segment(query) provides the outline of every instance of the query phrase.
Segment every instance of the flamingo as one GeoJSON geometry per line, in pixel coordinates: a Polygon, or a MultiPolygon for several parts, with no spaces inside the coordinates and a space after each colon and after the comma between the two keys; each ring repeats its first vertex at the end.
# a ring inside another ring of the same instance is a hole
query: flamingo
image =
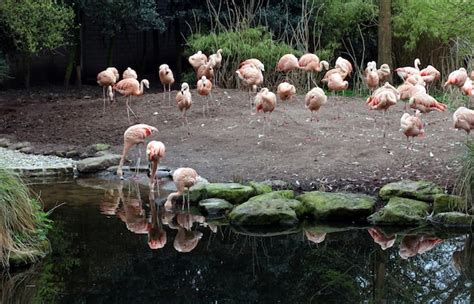
{"type": "MultiPolygon", "coordinates": [[[[414,75],[416,76],[411,76],[401,85],[397,88],[398,93],[399,91],[400,96],[400,100],[407,101],[413,96],[417,94],[426,93],[426,90],[424,81],[422,77],[418,75],[414,75]],[[414,79],[411,82],[410,79],[414,79]]],[[[404,111],[406,108],[406,102],[404,105],[404,111]]]]}
{"type": "Polygon", "coordinates": [[[261,136],[265,136],[265,135],[266,113],[269,112],[271,114],[275,108],[276,104],[276,95],[272,92],[270,92],[268,88],[264,88],[255,96],[256,110],[258,112],[263,112],[264,114],[263,131],[263,135],[261,136]]]}
{"type": "Polygon", "coordinates": [[[197,73],[197,79],[201,79],[203,77],[201,76],[206,76],[207,79],[211,80],[215,77],[214,76],[213,62],[209,62],[207,63],[202,65],[198,68],[197,73]]]}
{"type": "MultiPolygon", "coordinates": [[[[407,113],[404,113],[401,118],[400,123],[401,127],[401,131],[403,132],[407,139],[408,143],[410,142],[410,137],[414,138],[419,136],[422,137],[424,136],[424,131],[423,127],[424,127],[423,123],[420,118],[420,113],[422,113],[418,110],[417,110],[415,115],[414,116],[407,113]]],[[[407,145],[407,149],[409,148],[409,144],[408,144],[407,145]]]]}
{"type": "Polygon", "coordinates": [[[125,79],[130,78],[134,79],[138,79],[138,77],[136,71],[132,69],[129,66],[123,73],[122,78],[125,79]]]}
{"type": "Polygon", "coordinates": [[[318,244],[323,242],[324,241],[327,234],[326,232],[313,232],[306,230],[304,232],[308,240],[314,243],[318,244]]]}
{"type": "Polygon", "coordinates": [[[198,51],[198,52],[194,54],[188,58],[188,61],[193,67],[196,73],[200,66],[201,66],[207,63],[208,60],[206,55],[201,52],[203,51],[198,51]]]}
{"type": "Polygon", "coordinates": [[[171,101],[170,95],[171,89],[171,85],[175,82],[172,70],[171,70],[167,64],[163,64],[159,66],[159,76],[160,80],[163,85],[163,92],[165,95],[166,91],[166,85],[168,85],[168,94],[169,106],[171,106],[171,101]]]}
{"type": "Polygon", "coordinates": [[[197,91],[199,95],[204,97],[206,100],[206,104],[205,106],[203,102],[203,117],[205,117],[206,108],[209,116],[209,96],[211,92],[212,88],[212,82],[204,76],[202,76],[200,80],[197,83],[197,91]]]}
{"type": "Polygon", "coordinates": [[[396,239],[396,235],[392,234],[387,236],[382,232],[381,232],[379,228],[375,227],[368,229],[368,232],[374,241],[375,242],[380,245],[382,250],[386,250],[394,245],[396,239]]]}
{"type": "Polygon", "coordinates": [[[179,109],[182,112],[183,125],[186,124],[188,132],[188,135],[190,135],[189,124],[187,118],[187,109],[188,111],[192,104],[192,99],[191,94],[189,90],[189,86],[185,81],[181,86],[181,90],[177,93],[176,97],[176,101],[179,109]]]}
{"type": "Polygon", "coordinates": [[[347,89],[348,87],[348,81],[344,81],[343,78],[340,73],[333,73],[328,77],[327,82],[328,89],[331,91],[342,91],[347,89]]]}
{"type": "Polygon", "coordinates": [[[461,89],[463,93],[467,96],[474,96],[474,92],[473,83],[471,79],[469,78],[467,78],[464,84],[461,89]]]}
{"type": "Polygon", "coordinates": [[[287,82],[282,82],[284,83],[280,83],[277,88],[277,94],[281,101],[282,100],[288,100],[292,98],[296,93],[296,89],[295,86],[287,82]]]}
{"type": "Polygon", "coordinates": [[[264,72],[265,71],[264,66],[264,64],[259,60],[255,58],[250,58],[252,59],[248,59],[240,63],[239,68],[239,69],[246,65],[251,64],[252,64],[256,67],[262,72],[264,72]]]}
{"type": "MultiPolygon", "coordinates": [[[[217,73],[217,69],[218,71],[221,67],[222,63],[222,49],[218,49],[216,53],[209,56],[209,62],[213,63],[212,64],[212,66],[216,75],[217,73]]],[[[216,77],[217,79],[217,77],[215,74],[216,77]]],[[[215,79],[214,80],[215,82],[215,79]]]]}
{"type": "Polygon", "coordinates": [[[203,233],[199,231],[189,231],[184,228],[180,226],[177,227],[178,231],[174,240],[173,245],[176,250],[177,251],[183,253],[187,253],[191,251],[196,247],[203,235],[203,233]]]}
{"type": "MultiPolygon", "coordinates": [[[[327,97],[325,93],[321,88],[317,87],[315,87],[306,94],[305,99],[305,105],[307,109],[311,111],[311,116],[310,123],[312,126],[313,118],[313,113],[316,112],[316,121],[319,122],[319,120],[317,116],[317,114],[321,106],[327,103],[327,97]]],[[[311,126],[310,128],[310,134],[311,132],[311,126]]]]}
{"type": "Polygon", "coordinates": [[[239,79],[242,80],[245,85],[249,88],[248,93],[250,108],[252,115],[252,106],[251,91],[255,92],[257,89],[257,87],[263,83],[263,76],[261,68],[263,68],[263,65],[259,67],[254,63],[250,63],[245,64],[241,64],[239,68],[236,72],[239,79]]]}
{"type": "Polygon", "coordinates": [[[414,60],[414,67],[406,66],[408,67],[403,67],[395,69],[395,71],[399,77],[403,80],[404,80],[408,77],[414,75],[419,75],[420,73],[419,67],[420,63],[419,57],[414,60]]]}
{"type": "Polygon", "coordinates": [[[370,92],[372,92],[378,87],[379,83],[379,77],[377,72],[375,60],[367,64],[367,67],[365,71],[365,78],[367,86],[370,92]]]}
{"type": "Polygon", "coordinates": [[[334,74],[339,74],[343,80],[347,77],[348,73],[348,72],[338,67],[336,68],[334,68],[327,71],[321,81],[323,83],[327,83],[330,77],[334,74]]]}
{"type": "Polygon", "coordinates": [[[470,78],[473,82],[474,80],[474,69],[472,72],[471,70],[470,78]]]}
{"type": "Polygon", "coordinates": [[[143,95],[144,91],[144,86],[149,89],[149,83],[147,79],[143,79],[139,84],[138,80],[131,78],[125,78],[120,81],[113,86],[113,90],[118,92],[125,97],[129,97],[126,102],[127,108],[127,113],[129,124],[130,122],[130,117],[129,112],[136,116],[136,115],[133,111],[130,106],[131,100],[131,96],[138,96],[143,95]]]}
{"type": "Polygon", "coordinates": [[[459,69],[454,71],[450,73],[447,80],[444,84],[444,87],[451,85],[456,86],[460,88],[463,86],[466,81],[468,77],[467,72],[465,68],[461,68],[459,69]]]}
{"type": "Polygon", "coordinates": [[[177,189],[177,192],[174,192],[168,195],[167,199],[164,206],[169,211],[173,206],[173,198],[182,195],[183,197],[183,208],[184,210],[184,205],[186,201],[185,198],[185,190],[187,190],[188,198],[187,197],[188,209],[189,209],[190,200],[189,195],[189,188],[193,186],[197,183],[199,177],[197,173],[194,169],[190,168],[177,168],[173,173],[172,177],[177,189]]]}
{"type": "MultiPolygon", "coordinates": [[[[336,68],[340,68],[342,70],[347,74],[345,75],[350,75],[352,72],[352,65],[348,60],[341,57],[338,57],[336,60],[335,66],[336,68]]],[[[344,79],[346,78],[344,77],[343,77],[344,79]]]]}
{"type": "Polygon", "coordinates": [[[117,171],[117,175],[122,179],[124,179],[122,170],[123,164],[130,148],[136,145],[139,153],[136,170],[137,175],[141,157],[141,151],[138,144],[144,144],[146,137],[150,136],[154,132],[158,132],[158,129],[152,126],[145,124],[137,124],[128,128],[124,133],[124,145],[122,154],[120,162],[117,171]]]}
{"type": "Polygon", "coordinates": [[[151,191],[154,191],[154,187],[157,180],[156,173],[160,161],[165,155],[165,145],[160,141],[150,141],[147,146],[146,149],[146,153],[148,161],[151,163],[151,168],[149,186],[151,191]]]}
{"type": "Polygon", "coordinates": [[[163,229],[161,220],[159,220],[156,203],[155,202],[154,192],[149,192],[149,199],[151,211],[151,225],[149,222],[148,229],[148,244],[151,249],[158,249],[162,248],[166,245],[167,239],[167,235],[166,230],[163,229]]]}
{"type": "Polygon", "coordinates": [[[409,101],[410,107],[414,109],[418,109],[420,112],[425,114],[435,110],[436,111],[443,112],[446,110],[447,106],[444,104],[439,102],[433,97],[426,93],[424,93],[420,91],[420,92],[414,94],[410,97],[409,101]]]}
{"type": "Polygon", "coordinates": [[[383,86],[374,91],[372,95],[367,99],[366,103],[369,107],[369,109],[374,110],[382,110],[384,115],[383,132],[383,138],[385,138],[386,132],[385,133],[386,123],[386,111],[392,106],[396,104],[400,97],[400,95],[396,88],[395,88],[387,82],[383,86]]]}
{"type": "Polygon", "coordinates": [[[377,69],[377,73],[379,78],[379,83],[381,84],[387,82],[390,78],[391,74],[391,70],[388,64],[382,64],[378,70],[377,69]]]}
{"type": "Polygon", "coordinates": [[[428,66],[420,71],[420,75],[423,79],[425,83],[429,86],[431,84],[435,81],[440,79],[441,75],[439,71],[431,65],[428,65],[428,66]]]}
{"type": "Polygon", "coordinates": [[[103,89],[103,110],[105,113],[106,103],[105,95],[105,91],[106,89],[110,100],[111,102],[113,99],[113,91],[112,87],[116,82],[118,78],[117,78],[112,70],[107,69],[105,70],[100,72],[97,76],[97,82],[103,89]]]}
{"type": "Polygon", "coordinates": [[[310,53],[309,53],[302,55],[298,61],[299,68],[303,70],[307,71],[308,85],[308,89],[310,88],[310,84],[312,81],[312,72],[320,72],[324,69],[328,70],[329,68],[329,63],[326,61],[320,61],[318,56],[314,54],[310,53]]]}
{"type": "Polygon", "coordinates": [[[299,66],[298,60],[296,56],[292,54],[284,54],[279,60],[277,64],[277,70],[286,74],[286,81],[288,81],[288,73],[291,72],[296,69],[300,67],[299,66]]]}
{"type": "Polygon", "coordinates": [[[465,130],[468,136],[470,132],[470,131],[474,129],[474,110],[469,109],[465,107],[460,107],[454,112],[453,116],[454,128],[459,129],[465,130]]]}

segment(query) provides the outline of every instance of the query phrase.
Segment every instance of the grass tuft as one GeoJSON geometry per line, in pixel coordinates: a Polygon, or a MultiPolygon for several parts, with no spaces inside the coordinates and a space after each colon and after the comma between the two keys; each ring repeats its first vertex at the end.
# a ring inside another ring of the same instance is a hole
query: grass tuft
{"type": "Polygon", "coordinates": [[[461,160],[462,166],[458,179],[456,183],[456,190],[457,194],[461,196],[466,205],[466,210],[470,210],[472,212],[474,209],[474,141],[470,141],[466,142],[466,150],[461,160]]]}

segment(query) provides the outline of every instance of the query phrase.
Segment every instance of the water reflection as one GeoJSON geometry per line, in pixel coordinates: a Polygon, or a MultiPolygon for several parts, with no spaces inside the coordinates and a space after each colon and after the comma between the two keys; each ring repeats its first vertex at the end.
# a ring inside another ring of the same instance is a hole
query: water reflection
{"type": "Polygon", "coordinates": [[[422,254],[432,249],[437,245],[443,242],[443,240],[439,238],[433,236],[427,235],[407,235],[403,237],[400,245],[399,254],[401,258],[406,259],[413,257],[418,254],[422,254]]]}

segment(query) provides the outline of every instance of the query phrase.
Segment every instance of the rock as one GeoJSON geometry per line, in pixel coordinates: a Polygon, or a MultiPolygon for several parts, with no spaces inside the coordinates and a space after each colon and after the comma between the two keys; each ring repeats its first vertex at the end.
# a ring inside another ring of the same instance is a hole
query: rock
{"type": "Polygon", "coordinates": [[[80,155],[78,151],[72,150],[67,152],[66,153],[66,157],[69,158],[75,158],[80,156],[78,155],[80,155]]]}
{"type": "Polygon", "coordinates": [[[429,202],[433,202],[436,195],[443,194],[443,189],[432,182],[422,180],[420,181],[402,180],[401,181],[387,184],[381,188],[379,192],[379,196],[384,200],[388,200],[392,197],[400,197],[409,198],[422,201],[429,202]]]}
{"type": "Polygon", "coordinates": [[[411,199],[396,197],[391,197],[387,205],[375,213],[368,217],[368,221],[377,225],[419,225],[425,223],[426,217],[430,206],[424,202],[411,199]]]}
{"type": "Polygon", "coordinates": [[[258,182],[252,181],[250,183],[249,181],[249,186],[251,186],[254,190],[255,195],[258,195],[270,192],[272,191],[272,187],[269,185],[262,182],[258,182]]]}
{"type": "Polygon", "coordinates": [[[268,200],[275,199],[294,199],[295,196],[293,190],[282,190],[280,191],[276,191],[263,194],[252,197],[247,201],[261,202],[264,202],[268,200]]]}
{"type": "Polygon", "coordinates": [[[66,151],[62,150],[58,150],[54,152],[54,156],[55,155],[59,157],[65,157],[66,155],[66,151]]]}
{"type": "Polygon", "coordinates": [[[15,150],[19,150],[23,148],[29,147],[32,145],[29,142],[25,141],[23,142],[18,142],[13,144],[9,146],[9,149],[15,150]]]}
{"type": "Polygon", "coordinates": [[[100,143],[98,143],[92,146],[96,146],[95,147],[96,152],[102,151],[109,150],[111,146],[108,144],[100,143]]]}
{"type": "Polygon", "coordinates": [[[263,201],[257,200],[249,201],[235,207],[229,215],[232,224],[241,225],[253,225],[264,226],[271,225],[290,226],[294,226],[298,224],[298,218],[295,210],[302,204],[298,200],[278,198],[263,201]]]}
{"type": "Polygon", "coordinates": [[[24,147],[19,150],[21,152],[27,154],[31,154],[35,151],[33,151],[33,147],[29,146],[25,147],[24,147]]]}
{"type": "Polygon", "coordinates": [[[81,160],[77,162],[77,168],[80,173],[94,173],[99,171],[104,170],[111,166],[119,163],[121,156],[117,154],[111,154],[104,156],[100,157],[96,157],[86,158],[81,160]]]}
{"type": "Polygon", "coordinates": [[[332,193],[326,192],[315,191],[305,193],[295,198],[303,203],[301,207],[297,212],[299,217],[306,215],[317,220],[339,220],[343,221],[364,219],[372,213],[376,202],[375,198],[364,194],[346,193],[332,193]]]}
{"type": "Polygon", "coordinates": [[[290,189],[292,188],[290,184],[282,180],[267,180],[262,182],[262,183],[268,185],[273,189],[271,190],[281,190],[290,189]]]}
{"type": "Polygon", "coordinates": [[[434,216],[431,220],[432,223],[449,227],[469,227],[473,226],[474,222],[474,216],[472,215],[467,214],[459,212],[442,212],[444,213],[439,213],[434,216]]]}
{"type": "Polygon", "coordinates": [[[463,212],[467,210],[467,207],[460,196],[444,194],[439,194],[434,197],[433,210],[435,214],[454,211],[459,212],[463,212]]]}
{"type": "Polygon", "coordinates": [[[239,204],[248,200],[252,196],[254,195],[255,191],[252,187],[243,185],[236,183],[210,183],[205,186],[205,190],[207,198],[219,198],[224,199],[228,201],[233,204],[239,204]]]}
{"type": "Polygon", "coordinates": [[[6,138],[0,138],[0,147],[4,147],[5,148],[9,147],[12,143],[11,143],[10,139],[6,138]]]}
{"type": "Polygon", "coordinates": [[[216,214],[223,215],[233,209],[233,205],[227,201],[222,199],[211,198],[209,199],[205,199],[200,201],[199,204],[200,209],[204,210],[207,214],[216,214]]]}

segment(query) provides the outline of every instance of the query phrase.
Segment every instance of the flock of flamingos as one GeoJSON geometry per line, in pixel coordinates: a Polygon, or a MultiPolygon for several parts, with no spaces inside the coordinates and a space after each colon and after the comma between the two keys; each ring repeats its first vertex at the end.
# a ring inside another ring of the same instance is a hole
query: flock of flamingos
{"type": "MultiPolygon", "coordinates": [[[[426,114],[432,111],[445,111],[447,106],[428,94],[429,85],[441,78],[440,72],[430,64],[420,71],[418,57],[414,62],[414,67],[408,66],[395,69],[396,74],[404,81],[397,89],[387,81],[392,74],[388,64],[382,64],[378,69],[375,61],[369,62],[364,73],[367,86],[371,93],[365,104],[372,110],[381,110],[385,114],[388,109],[400,100],[408,101],[409,106],[416,111],[415,115],[404,113],[400,121],[402,131],[408,139],[424,135],[424,125],[420,117],[421,113],[426,114]]],[[[330,69],[328,61],[320,61],[317,55],[308,53],[298,58],[292,54],[284,54],[277,63],[276,70],[286,74],[286,81],[279,84],[276,95],[267,88],[258,89],[264,82],[263,73],[265,69],[264,64],[256,58],[248,59],[240,63],[236,74],[249,90],[249,102],[252,115],[253,106],[251,92],[257,93],[254,99],[256,111],[264,113],[263,132],[265,128],[266,114],[270,114],[275,109],[277,97],[281,100],[290,100],[296,93],[295,86],[289,83],[288,74],[300,68],[308,73],[308,89],[312,80],[312,73],[327,70],[321,81],[332,92],[342,91],[348,88],[346,77],[352,73],[352,63],[341,57],[337,58],[334,68],[330,69]]],[[[115,91],[127,98],[126,103],[128,119],[130,124],[130,112],[135,115],[130,105],[131,97],[144,94],[144,87],[149,88],[149,80],[143,79],[139,83],[137,73],[129,67],[123,73],[122,78],[119,82],[119,74],[116,68],[110,67],[97,75],[97,83],[103,88],[104,110],[106,105],[106,92],[112,103],[115,91]]],[[[197,74],[197,93],[206,98],[206,105],[203,105],[203,116],[209,111],[208,97],[212,92],[214,75],[222,65],[222,50],[221,49],[208,57],[200,51],[187,58],[197,74]]],[[[124,134],[124,147],[117,174],[123,180],[122,166],[129,149],[136,145],[139,151],[137,167],[139,167],[141,152],[138,144],[145,144],[146,138],[158,129],[145,124],[137,124],[128,128],[124,134]]],[[[170,209],[173,205],[173,198],[183,194],[183,207],[185,202],[184,191],[195,184],[199,177],[193,168],[179,168],[173,172],[173,180],[176,184],[177,191],[169,195],[164,207],[170,209]]],[[[451,72],[443,86],[445,88],[449,86],[458,87],[466,96],[474,96],[474,70],[469,75],[465,67],[451,72]]],[[[149,141],[146,150],[147,157],[151,165],[150,188],[154,189],[156,182],[156,172],[160,159],[165,155],[165,145],[159,141],[149,141]]],[[[327,97],[323,89],[317,86],[307,92],[304,100],[307,109],[311,111],[312,122],[320,107],[327,103],[327,97]]],[[[459,107],[453,114],[454,128],[464,130],[469,134],[474,127],[474,111],[465,107],[459,107]]],[[[176,96],[176,103],[182,114],[183,123],[189,128],[186,113],[192,105],[192,97],[188,83],[184,82],[176,96]]],[[[166,63],[159,66],[159,77],[164,89],[164,94],[168,93],[168,100],[171,105],[171,86],[174,82],[173,72],[166,63]]]]}

